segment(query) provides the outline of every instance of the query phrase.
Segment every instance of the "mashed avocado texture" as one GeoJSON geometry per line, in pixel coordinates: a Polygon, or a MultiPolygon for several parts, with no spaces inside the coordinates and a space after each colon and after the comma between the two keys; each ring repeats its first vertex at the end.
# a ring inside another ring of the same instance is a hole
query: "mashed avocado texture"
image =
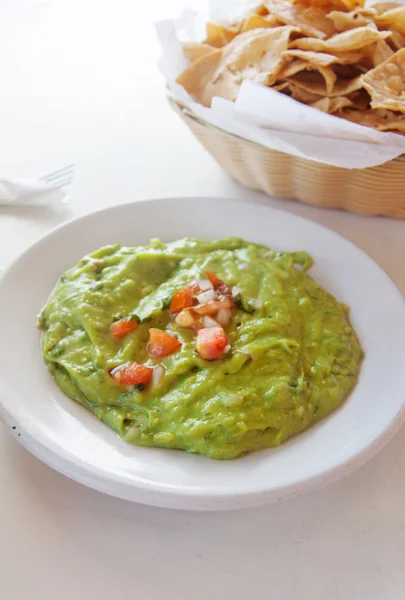
{"type": "Polygon", "coordinates": [[[37,322],[43,330],[42,347],[47,367],[63,392],[92,412],[126,441],[137,445],[176,448],[218,459],[231,459],[248,452],[280,444],[325,417],[340,406],[355,385],[362,358],[362,350],[349,321],[347,308],[319,286],[306,272],[312,262],[305,252],[276,252],[266,247],[235,238],[206,242],[187,238],[168,244],[153,239],[147,247],[107,246],[89,255],[62,276],[37,322]],[[195,319],[192,324],[173,313],[173,302],[182,301],[185,308],[181,315],[195,319]],[[159,335],[176,345],[166,356],[159,335]],[[133,325],[118,334],[112,327],[128,322],[133,325]],[[158,340],[151,346],[151,330],[158,333],[158,340]],[[214,286],[210,285],[206,272],[217,278],[214,286]],[[125,366],[126,378],[114,376],[125,366]],[[136,364],[136,378],[126,377],[136,364]],[[218,332],[224,334],[222,347],[218,332]],[[207,331],[214,326],[217,333],[207,331]]]}

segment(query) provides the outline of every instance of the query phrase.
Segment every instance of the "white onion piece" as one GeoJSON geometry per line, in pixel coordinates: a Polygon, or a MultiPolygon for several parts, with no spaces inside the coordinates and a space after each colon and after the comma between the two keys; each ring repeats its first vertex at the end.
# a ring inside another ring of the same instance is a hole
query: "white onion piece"
{"type": "Polygon", "coordinates": [[[263,300],[261,299],[257,299],[251,302],[251,303],[253,307],[257,309],[261,309],[263,306],[263,300]]]}
{"type": "Polygon", "coordinates": [[[228,353],[231,349],[231,345],[229,344],[226,346],[225,346],[224,350],[224,354],[228,353]]]}
{"type": "Polygon", "coordinates": [[[244,396],[243,396],[239,394],[231,394],[227,395],[223,393],[220,397],[220,398],[224,405],[228,407],[238,406],[242,404],[244,400],[244,396]]]}
{"type": "Polygon", "coordinates": [[[209,328],[218,327],[218,323],[216,320],[209,316],[204,316],[203,319],[203,324],[204,328],[209,328]]]}
{"type": "Polygon", "coordinates": [[[238,288],[237,286],[232,289],[232,294],[233,296],[237,296],[241,294],[241,290],[239,286],[238,288]]]}
{"type": "Polygon", "coordinates": [[[160,385],[165,374],[165,370],[161,365],[157,365],[154,369],[152,376],[152,382],[151,380],[152,387],[156,387],[160,385]]]}
{"type": "Polygon", "coordinates": [[[249,266],[248,263],[241,263],[238,267],[238,269],[244,271],[242,270],[247,270],[249,266]]]}
{"type": "Polygon", "coordinates": [[[208,279],[197,278],[197,284],[202,292],[207,291],[213,289],[213,286],[210,280],[208,279]]]}
{"type": "Polygon", "coordinates": [[[228,308],[220,308],[216,316],[216,318],[219,324],[224,327],[224,326],[228,325],[231,315],[231,310],[228,308]]]}
{"type": "Polygon", "coordinates": [[[200,304],[202,304],[215,300],[215,293],[213,289],[208,289],[210,290],[205,291],[202,293],[197,295],[197,299],[200,304]]]}
{"type": "Polygon", "coordinates": [[[193,326],[195,322],[195,319],[189,310],[185,309],[186,310],[183,310],[177,315],[175,319],[175,323],[181,327],[188,328],[193,326]]]}

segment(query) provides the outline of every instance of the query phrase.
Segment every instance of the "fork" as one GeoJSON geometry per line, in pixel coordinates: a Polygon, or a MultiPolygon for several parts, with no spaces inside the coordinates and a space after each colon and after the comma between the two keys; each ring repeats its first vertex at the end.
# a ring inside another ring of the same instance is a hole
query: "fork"
{"type": "Polygon", "coordinates": [[[39,179],[44,182],[50,185],[54,188],[57,189],[65,187],[71,184],[74,174],[74,169],[75,165],[72,163],[62,168],[45,175],[39,179]]]}

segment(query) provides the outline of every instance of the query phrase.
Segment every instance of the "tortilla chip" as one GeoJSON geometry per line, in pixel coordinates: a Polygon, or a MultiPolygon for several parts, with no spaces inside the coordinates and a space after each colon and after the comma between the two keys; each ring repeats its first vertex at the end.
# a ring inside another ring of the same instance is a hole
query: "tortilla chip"
{"type": "Polygon", "coordinates": [[[213,97],[218,96],[233,101],[235,100],[241,84],[243,80],[248,79],[267,85],[271,85],[276,81],[277,75],[285,61],[281,55],[288,47],[290,35],[296,29],[286,26],[269,29],[257,29],[245,32],[239,35],[223,49],[214,51],[193,63],[181,74],[177,80],[186,90],[205,106],[210,106],[213,97]]]}
{"type": "Polygon", "coordinates": [[[212,46],[202,43],[184,42],[186,43],[182,43],[183,52],[185,57],[192,62],[196,61],[203,56],[212,52],[213,52],[212,46]]]}
{"type": "Polygon", "coordinates": [[[380,15],[376,16],[375,21],[378,26],[381,27],[397,30],[401,33],[405,34],[405,5],[400,5],[383,13],[380,15]]]}
{"type": "Polygon", "coordinates": [[[365,89],[360,89],[348,95],[348,99],[352,102],[353,108],[360,110],[365,110],[370,108],[370,97],[368,93],[365,89]]]}
{"type": "Polygon", "coordinates": [[[353,110],[347,109],[340,112],[339,116],[357,124],[374,128],[380,131],[390,131],[398,133],[405,133],[405,116],[396,114],[390,111],[386,111],[382,112],[370,110],[353,110]]]}
{"type": "Polygon", "coordinates": [[[214,73],[217,68],[222,57],[222,52],[221,48],[216,50],[212,50],[210,54],[206,54],[199,59],[195,61],[184,71],[181,74],[176,81],[185,88],[186,91],[193,96],[200,102],[202,102],[204,92],[208,83],[212,78],[214,73]]]}
{"type": "Polygon", "coordinates": [[[334,98],[322,98],[311,104],[311,106],[329,114],[333,114],[338,111],[353,106],[353,104],[347,97],[343,96],[339,96],[334,98]]]}
{"type": "Polygon", "coordinates": [[[363,26],[368,25],[373,22],[371,18],[366,16],[356,10],[351,12],[333,11],[327,15],[329,19],[331,19],[337,32],[342,32],[363,26]]]}
{"type": "Polygon", "coordinates": [[[266,5],[271,15],[275,16],[279,21],[287,25],[295,26],[304,34],[310,37],[314,37],[322,39],[328,37],[334,33],[334,28],[332,23],[327,17],[327,10],[320,8],[311,6],[307,7],[301,4],[294,4],[287,0],[267,0],[266,5]]]}
{"type": "Polygon", "coordinates": [[[269,12],[265,5],[263,4],[259,4],[253,11],[253,13],[261,16],[265,16],[269,14],[269,12]]]}
{"type": "Polygon", "coordinates": [[[370,26],[366,26],[340,33],[333,36],[327,40],[323,40],[311,38],[302,38],[295,40],[290,44],[290,48],[295,48],[312,51],[329,53],[356,50],[364,47],[379,40],[383,40],[391,36],[391,32],[387,31],[379,31],[375,28],[370,26]]]}
{"type": "Polygon", "coordinates": [[[283,53],[282,57],[291,58],[295,57],[307,62],[311,63],[315,68],[320,67],[326,67],[338,61],[338,58],[334,55],[318,52],[299,50],[288,50],[283,53]]]}
{"type": "Polygon", "coordinates": [[[277,18],[271,15],[268,15],[264,17],[254,14],[247,17],[244,22],[241,31],[243,32],[259,28],[264,28],[275,27],[281,25],[277,18]]]}
{"type": "Polygon", "coordinates": [[[309,91],[303,88],[296,86],[293,81],[289,81],[288,83],[291,90],[291,97],[296,100],[305,104],[310,104],[320,99],[320,96],[309,91]]]}
{"type": "MultiPolygon", "coordinates": [[[[358,66],[371,59],[368,59],[364,49],[359,49],[361,50],[356,50],[344,52],[332,52],[337,58],[336,64],[347,65],[351,65],[358,66]]],[[[368,68],[372,67],[371,60],[368,68]]]]}
{"type": "MultiPolygon", "coordinates": [[[[364,0],[303,0],[299,3],[319,7],[324,7],[329,10],[333,9],[346,11],[350,11],[355,9],[359,7],[364,7],[364,0]]],[[[296,0],[291,0],[294,2],[296,0]]]]}
{"type": "Polygon", "coordinates": [[[354,65],[349,65],[335,64],[333,67],[335,73],[340,77],[347,80],[352,79],[368,71],[370,69],[366,66],[363,71],[359,64],[354,65]]]}
{"type": "Polygon", "coordinates": [[[376,42],[374,47],[370,47],[371,51],[371,58],[373,67],[376,67],[391,57],[394,53],[388,44],[384,40],[380,40],[376,42]]]}
{"type": "Polygon", "coordinates": [[[395,53],[388,59],[377,67],[371,70],[366,74],[362,76],[362,85],[369,93],[371,97],[371,107],[375,109],[379,108],[397,111],[405,114],[405,47],[395,53]]]}
{"type": "Polygon", "coordinates": [[[277,84],[273,86],[272,87],[273,90],[282,92],[285,91],[290,91],[290,86],[289,82],[285,81],[284,82],[277,84]]]}
{"type": "Polygon", "coordinates": [[[311,68],[308,62],[303,60],[298,59],[298,60],[293,61],[286,64],[282,67],[277,76],[277,80],[282,80],[292,76],[301,71],[311,68]]]}
{"type": "Polygon", "coordinates": [[[206,36],[205,43],[213,47],[218,48],[222,48],[235,38],[239,32],[239,27],[233,28],[218,24],[208,22],[206,25],[206,36]]]}
{"type": "Polygon", "coordinates": [[[393,9],[398,8],[399,4],[396,2],[380,2],[372,5],[373,10],[377,13],[376,14],[380,15],[389,10],[393,9]]]}
{"type": "Polygon", "coordinates": [[[314,67],[311,63],[299,59],[287,65],[285,65],[278,75],[278,79],[288,79],[296,74],[306,72],[305,81],[314,82],[322,84],[322,79],[323,77],[326,95],[332,94],[336,79],[336,75],[331,67],[326,66],[324,67],[314,67]]]}
{"type": "Polygon", "coordinates": [[[360,76],[348,80],[346,79],[337,79],[332,89],[326,83],[326,81],[322,81],[323,77],[317,76],[316,78],[317,73],[313,72],[309,75],[308,73],[302,72],[288,78],[288,81],[295,84],[296,86],[309,92],[323,97],[327,96],[330,97],[345,96],[361,88],[360,76]]]}
{"type": "Polygon", "coordinates": [[[315,52],[307,50],[292,49],[294,50],[288,50],[282,54],[285,57],[295,57],[309,62],[314,65],[315,69],[318,66],[328,66],[332,64],[340,64],[344,65],[349,64],[357,64],[364,59],[364,52],[358,51],[340,52],[342,53],[336,52],[330,54],[319,52],[315,52]]]}
{"type": "Polygon", "coordinates": [[[387,43],[394,51],[395,52],[400,49],[404,47],[405,47],[405,35],[397,31],[392,31],[392,33],[391,37],[387,39],[387,43]]]}

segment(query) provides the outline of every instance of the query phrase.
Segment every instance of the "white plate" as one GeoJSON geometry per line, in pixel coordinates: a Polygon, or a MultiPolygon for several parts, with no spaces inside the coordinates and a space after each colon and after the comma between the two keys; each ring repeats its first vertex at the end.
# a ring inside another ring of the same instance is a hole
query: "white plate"
{"type": "Polygon", "coordinates": [[[88,486],[125,499],[160,506],[187,509],[223,509],[252,506],[280,500],[331,482],[362,464],[388,441],[402,420],[405,397],[405,308],[403,298],[390,279],[367,255],[340,236],[316,224],[293,215],[259,205],[227,200],[202,198],[148,201],[113,207],[70,222],[56,229],[34,245],[13,264],[0,284],[0,414],[10,431],[28,450],[55,469],[88,486]],[[45,369],[40,350],[40,336],[35,326],[36,316],[62,272],[73,265],[85,254],[103,245],[118,242],[127,245],[146,244],[152,236],[168,241],[188,236],[204,239],[213,239],[233,235],[288,251],[306,249],[316,261],[310,274],[323,286],[352,308],[352,321],[366,354],[357,388],[341,408],[326,420],[278,448],[261,451],[233,461],[218,462],[178,451],[134,447],[121,441],[116,434],[86,410],[63,395],[45,369]]]}

